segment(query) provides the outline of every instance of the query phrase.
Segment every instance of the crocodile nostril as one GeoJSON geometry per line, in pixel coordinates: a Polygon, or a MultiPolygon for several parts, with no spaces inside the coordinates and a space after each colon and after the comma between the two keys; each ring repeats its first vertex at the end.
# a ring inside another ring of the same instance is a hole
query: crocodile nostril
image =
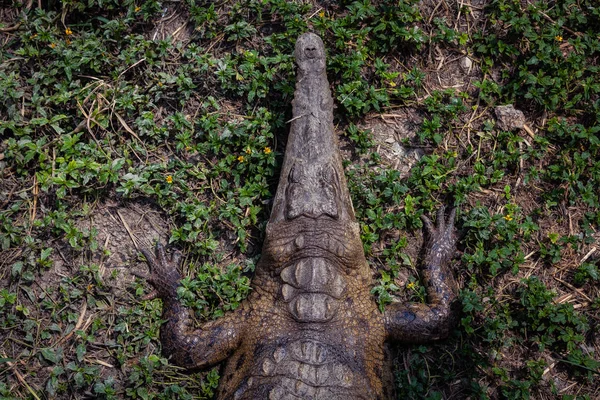
{"type": "Polygon", "coordinates": [[[316,58],[318,54],[317,53],[317,48],[315,47],[306,47],[304,51],[305,54],[307,58],[316,58]]]}

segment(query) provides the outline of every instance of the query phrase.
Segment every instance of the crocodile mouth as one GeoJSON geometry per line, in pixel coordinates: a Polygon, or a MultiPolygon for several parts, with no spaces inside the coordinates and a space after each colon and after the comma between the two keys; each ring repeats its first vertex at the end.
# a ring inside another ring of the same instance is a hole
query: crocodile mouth
{"type": "Polygon", "coordinates": [[[321,39],[315,35],[308,34],[301,37],[297,42],[295,53],[298,77],[293,103],[293,118],[289,121],[290,128],[280,180],[271,215],[270,223],[292,220],[302,216],[309,218],[329,218],[340,221],[354,221],[355,217],[343,171],[343,166],[333,122],[333,101],[325,70],[325,50],[321,39]]]}

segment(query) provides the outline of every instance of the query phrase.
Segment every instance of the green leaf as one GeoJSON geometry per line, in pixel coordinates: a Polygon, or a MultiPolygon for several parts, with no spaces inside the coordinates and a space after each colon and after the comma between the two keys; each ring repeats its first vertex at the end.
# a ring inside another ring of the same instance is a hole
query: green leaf
{"type": "Polygon", "coordinates": [[[45,260],[46,260],[53,251],[53,248],[47,248],[43,250],[42,251],[40,256],[40,260],[44,261],[45,260]]]}
{"type": "Polygon", "coordinates": [[[82,361],[86,353],[86,348],[85,344],[81,343],[76,347],[76,353],[77,359],[80,363],[82,361]]]}
{"type": "Polygon", "coordinates": [[[40,351],[44,359],[54,364],[58,363],[62,357],[62,348],[58,347],[56,350],[52,348],[44,348],[40,351]]]}
{"type": "Polygon", "coordinates": [[[14,263],[12,266],[12,276],[15,277],[19,276],[21,274],[23,267],[23,263],[19,261],[19,262],[14,263]]]}

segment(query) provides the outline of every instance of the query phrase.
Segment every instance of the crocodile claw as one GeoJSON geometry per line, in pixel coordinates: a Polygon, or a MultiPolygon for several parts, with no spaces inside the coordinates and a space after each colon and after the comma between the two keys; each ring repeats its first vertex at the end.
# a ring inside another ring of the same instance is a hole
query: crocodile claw
{"type": "Polygon", "coordinates": [[[181,258],[181,252],[175,251],[168,260],[164,247],[160,242],[156,245],[154,253],[147,249],[140,249],[141,253],[143,254],[150,269],[150,274],[136,272],[132,272],[132,274],[146,281],[155,289],[150,293],[142,298],[145,300],[150,300],[158,297],[164,299],[174,299],[177,297],[176,292],[181,276],[177,268],[181,258]]]}
{"type": "Polygon", "coordinates": [[[142,279],[148,282],[151,280],[151,276],[147,274],[135,271],[131,271],[131,274],[138,278],[142,279]]]}
{"type": "Polygon", "coordinates": [[[141,298],[144,301],[148,301],[153,300],[159,297],[158,291],[156,290],[152,290],[152,291],[141,298]]]}

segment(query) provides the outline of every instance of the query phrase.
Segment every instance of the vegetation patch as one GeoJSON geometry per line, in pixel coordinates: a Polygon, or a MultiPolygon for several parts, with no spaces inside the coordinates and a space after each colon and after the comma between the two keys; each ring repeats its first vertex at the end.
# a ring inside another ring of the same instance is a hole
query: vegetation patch
{"type": "Polygon", "coordinates": [[[293,46],[298,35],[311,30],[323,38],[328,54],[327,71],[336,105],[334,119],[346,157],[345,167],[364,246],[377,283],[372,292],[382,309],[392,301],[427,301],[415,270],[421,244],[421,214],[429,215],[442,204],[459,207],[457,223],[462,233],[453,269],[461,282],[462,319],[448,340],[428,346],[396,346],[394,367],[398,397],[412,399],[598,399],[600,371],[600,272],[600,36],[600,9],[594,0],[439,2],[408,0],[393,1],[291,2],[277,0],[224,2],[129,0],[75,0],[60,2],[10,1],[0,7],[0,314],[0,397],[10,399],[72,398],[129,399],[211,398],[219,382],[219,370],[188,372],[173,366],[161,355],[159,336],[161,301],[141,299],[149,288],[131,273],[145,268],[137,250],[160,240],[186,254],[180,295],[200,323],[236,308],[246,296],[261,246],[285,146],[295,81],[293,46]],[[499,123],[494,108],[509,103],[525,114],[524,128],[508,129],[499,123]],[[408,171],[392,159],[400,151],[417,155],[408,171]],[[411,112],[413,128],[407,135],[405,119],[411,112]]]}

